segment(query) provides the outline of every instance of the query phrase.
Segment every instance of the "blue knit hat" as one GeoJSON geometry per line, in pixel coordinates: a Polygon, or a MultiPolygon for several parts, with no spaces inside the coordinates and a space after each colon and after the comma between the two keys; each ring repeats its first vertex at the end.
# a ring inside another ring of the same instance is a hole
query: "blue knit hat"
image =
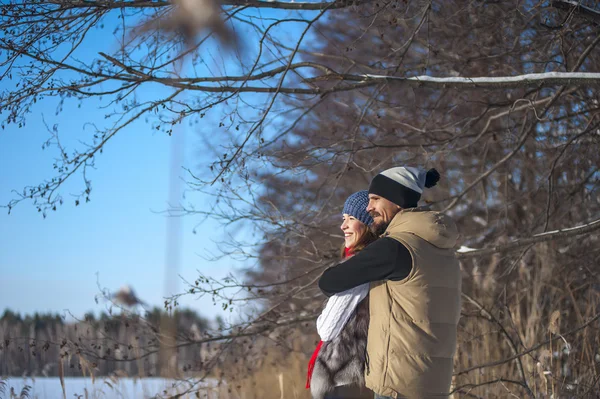
{"type": "Polygon", "coordinates": [[[366,209],[369,202],[368,191],[364,190],[355,193],[349,196],[345,202],[342,214],[347,214],[357,219],[366,225],[370,225],[373,221],[372,217],[369,214],[366,209]]]}

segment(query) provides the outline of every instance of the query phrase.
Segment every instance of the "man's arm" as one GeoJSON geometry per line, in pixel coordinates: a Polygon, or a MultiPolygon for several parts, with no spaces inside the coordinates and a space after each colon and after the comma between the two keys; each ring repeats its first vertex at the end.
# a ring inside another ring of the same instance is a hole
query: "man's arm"
{"type": "Polygon", "coordinates": [[[330,296],[368,282],[383,280],[401,280],[407,277],[412,269],[412,258],[407,248],[395,239],[386,238],[379,239],[348,260],[336,266],[327,269],[320,278],[318,283],[319,287],[325,295],[330,296]]]}

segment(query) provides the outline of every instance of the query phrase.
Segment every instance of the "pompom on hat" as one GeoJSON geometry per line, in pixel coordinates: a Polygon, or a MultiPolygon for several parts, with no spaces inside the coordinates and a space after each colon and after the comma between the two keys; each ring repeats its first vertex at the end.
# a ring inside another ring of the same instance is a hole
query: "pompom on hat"
{"type": "Polygon", "coordinates": [[[425,188],[430,188],[436,185],[440,178],[439,172],[435,169],[425,170],[420,168],[410,167],[395,167],[386,170],[375,176],[371,182],[368,193],[380,196],[406,209],[416,207],[422,193],[425,188]]]}
{"type": "Polygon", "coordinates": [[[367,190],[363,190],[353,194],[349,196],[345,202],[342,214],[347,214],[355,218],[363,223],[367,226],[374,222],[372,218],[366,210],[369,202],[368,192],[367,190]]]}

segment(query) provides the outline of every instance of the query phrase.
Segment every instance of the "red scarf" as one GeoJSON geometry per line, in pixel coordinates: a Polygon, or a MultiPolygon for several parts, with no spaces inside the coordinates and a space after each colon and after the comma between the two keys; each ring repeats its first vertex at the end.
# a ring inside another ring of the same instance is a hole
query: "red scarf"
{"type": "MultiPolygon", "coordinates": [[[[322,346],[323,342],[324,341],[320,340],[309,362],[308,367],[307,380],[306,385],[306,389],[310,389],[310,384],[315,363],[318,356],[318,354],[322,346]]],[[[344,258],[348,258],[354,254],[352,250],[349,248],[345,248],[344,251],[344,258]]]]}
{"type": "Polygon", "coordinates": [[[354,255],[354,253],[352,249],[348,248],[344,248],[344,258],[347,258],[353,255],[354,255]]]}
{"type": "Polygon", "coordinates": [[[310,360],[308,365],[308,369],[306,387],[308,389],[310,388],[310,384],[315,363],[323,343],[324,342],[320,340],[310,360]]]}

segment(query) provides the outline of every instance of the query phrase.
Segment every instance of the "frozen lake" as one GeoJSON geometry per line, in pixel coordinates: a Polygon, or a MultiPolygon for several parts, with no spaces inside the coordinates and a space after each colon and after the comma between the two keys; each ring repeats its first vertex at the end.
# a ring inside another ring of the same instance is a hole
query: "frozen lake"
{"type": "MultiPolygon", "coordinates": [[[[92,378],[76,377],[66,377],[65,383],[66,398],[97,399],[126,399],[151,398],[156,397],[160,398],[184,392],[191,386],[191,382],[159,378],[123,378],[99,377],[92,382],[92,378]]],[[[21,391],[26,385],[30,386],[29,398],[40,399],[60,399],[64,397],[59,377],[45,378],[34,378],[4,377],[0,379],[7,384],[3,395],[0,386],[0,398],[11,398],[11,388],[19,398],[21,391]]],[[[195,386],[200,388],[200,397],[211,399],[219,397],[215,382],[202,382],[195,386]]],[[[188,397],[196,398],[195,392],[188,397]]]]}

